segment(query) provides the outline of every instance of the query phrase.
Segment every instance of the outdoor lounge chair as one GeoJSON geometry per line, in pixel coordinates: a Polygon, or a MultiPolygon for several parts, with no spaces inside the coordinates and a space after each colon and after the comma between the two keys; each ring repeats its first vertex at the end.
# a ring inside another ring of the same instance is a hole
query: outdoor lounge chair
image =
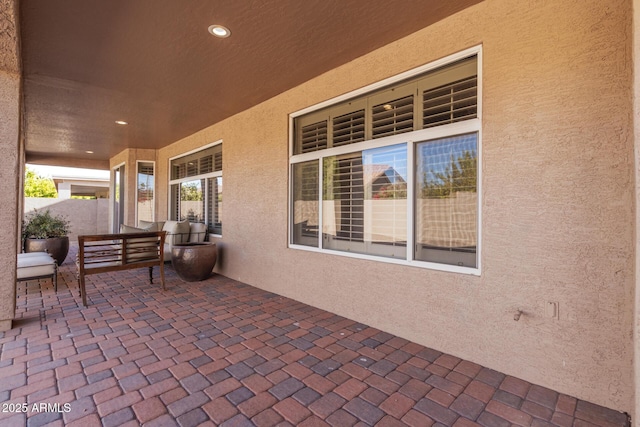
{"type": "Polygon", "coordinates": [[[54,289],[57,293],[57,265],[52,256],[45,252],[33,252],[29,253],[21,253],[17,255],[17,282],[35,279],[51,277],[54,285],[54,289]]]}

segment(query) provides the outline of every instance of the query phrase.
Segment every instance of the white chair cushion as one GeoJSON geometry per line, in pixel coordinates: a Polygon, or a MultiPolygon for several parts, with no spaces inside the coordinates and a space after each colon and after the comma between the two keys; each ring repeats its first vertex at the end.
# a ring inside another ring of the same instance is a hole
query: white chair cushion
{"type": "Polygon", "coordinates": [[[120,226],[120,233],[140,233],[148,231],[149,230],[147,230],[140,228],[129,226],[122,224],[120,226]]]}
{"type": "Polygon", "coordinates": [[[31,252],[27,253],[20,253],[18,254],[18,258],[23,258],[25,259],[31,257],[40,257],[44,256],[49,257],[51,256],[46,252],[31,252]]]}
{"type": "MultiPolygon", "coordinates": [[[[152,259],[157,257],[157,247],[150,243],[159,241],[154,237],[149,238],[129,239],[127,247],[127,262],[144,261],[142,260],[152,259]]],[[[120,227],[120,233],[140,233],[153,231],[157,230],[150,230],[133,227],[122,224],[120,227]]],[[[94,266],[94,268],[98,265],[94,266]]]]}
{"type": "Polygon", "coordinates": [[[162,231],[166,231],[167,233],[165,242],[171,246],[176,244],[185,243],[189,241],[190,226],[188,221],[184,221],[180,222],[176,221],[166,221],[163,227],[162,231]]]}
{"type": "Polygon", "coordinates": [[[206,235],[207,229],[207,225],[203,223],[190,223],[190,232],[189,241],[190,243],[195,242],[204,242],[206,235]]]}
{"type": "Polygon", "coordinates": [[[37,253],[18,254],[17,261],[17,279],[23,279],[33,277],[45,276],[54,274],[56,269],[55,261],[49,254],[42,252],[35,252],[37,253]]]}
{"type": "Polygon", "coordinates": [[[144,229],[146,231],[162,231],[165,222],[163,221],[155,222],[151,222],[142,220],[138,220],[138,228],[144,229]]]}

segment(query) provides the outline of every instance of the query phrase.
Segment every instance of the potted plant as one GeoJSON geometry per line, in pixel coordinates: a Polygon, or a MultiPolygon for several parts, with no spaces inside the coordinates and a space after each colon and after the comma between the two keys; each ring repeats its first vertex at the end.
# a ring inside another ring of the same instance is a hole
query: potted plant
{"type": "Polygon", "coordinates": [[[69,247],[69,241],[68,234],[70,226],[68,221],[62,216],[58,215],[52,215],[49,210],[39,211],[34,209],[32,213],[27,214],[22,226],[22,235],[24,242],[24,252],[48,252],[56,261],[58,265],[63,263],[68,253],[69,247]]]}

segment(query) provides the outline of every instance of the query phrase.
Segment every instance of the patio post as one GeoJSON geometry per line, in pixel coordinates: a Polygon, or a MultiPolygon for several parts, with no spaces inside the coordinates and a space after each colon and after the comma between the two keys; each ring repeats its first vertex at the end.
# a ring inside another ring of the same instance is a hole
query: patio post
{"type": "Polygon", "coordinates": [[[22,190],[22,175],[24,159],[21,137],[21,77],[18,45],[19,41],[18,29],[16,24],[18,7],[16,0],[0,0],[0,39],[0,201],[0,224],[2,224],[2,239],[3,243],[0,247],[0,304],[0,331],[10,330],[15,313],[17,249],[19,245],[20,209],[22,190]]]}

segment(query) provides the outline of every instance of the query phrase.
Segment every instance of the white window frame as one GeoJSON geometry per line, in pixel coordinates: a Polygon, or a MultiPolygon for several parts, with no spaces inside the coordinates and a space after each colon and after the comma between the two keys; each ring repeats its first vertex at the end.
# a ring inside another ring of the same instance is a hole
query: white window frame
{"type": "MultiPolygon", "coordinates": [[[[208,193],[208,179],[213,178],[222,177],[224,168],[220,171],[209,172],[205,174],[192,176],[173,180],[170,179],[171,175],[171,161],[205,150],[223,143],[223,140],[218,140],[214,142],[169,158],[168,160],[169,182],[168,180],[169,185],[168,190],[169,192],[167,204],[167,218],[171,218],[172,209],[171,202],[171,186],[175,184],[179,184],[190,181],[203,179],[205,183],[203,190],[205,197],[208,193]]],[[[208,210],[205,202],[205,224],[208,224],[208,210]]],[[[209,233],[209,236],[221,238],[223,234],[209,233]]],[[[224,155],[223,157],[223,165],[224,163],[224,155]]]]}
{"type": "MultiPolygon", "coordinates": [[[[109,198],[110,200],[110,215],[111,213],[110,222],[110,228],[113,233],[119,233],[119,230],[115,231],[115,225],[116,215],[115,208],[116,186],[116,177],[115,179],[116,170],[124,166],[125,168],[124,174],[122,174],[123,185],[126,192],[126,174],[127,172],[126,161],[120,163],[116,165],[111,168],[110,179],[110,189],[111,193],[109,198]]],[[[125,197],[121,194],[119,194],[120,201],[123,205],[122,211],[124,216],[126,214],[125,197]]]]}
{"type": "Polygon", "coordinates": [[[482,157],[482,46],[478,45],[440,59],[392,77],[289,114],[289,183],[288,228],[287,245],[292,249],[331,254],[353,258],[404,265],[441,271],[480,276],[482,271],[482,157]],[[294,122],[296,118],[378,90],[466,58],[476,55],[477,61],[477,114],[476,118],[385,137],[322,150],[308,153],[294,154],[295,134],[294,122]],[[347,252],[322,248],[323,215],[322,208],[323,173],[322,158],[407,142],[407,163],[411,169],[407,174],[411,177],[407,183],[407,259],[388,258],[380,256],[347,252]],[[416,144],[425,141],[470,133],[477,133],[477,222],[476,267],[469,267],[415,260],[414,255],[415,235],[414,224],[415,202],[415,152],[416,144]],[[318,183],[319,205],[319,218],[318,247],[313,247],[292,243],[294,214],[293,209],[294,195],[292,165],[313,160],[319,161],[319,179],[318,183]]]}
{"type": "Polygon", "coordinates": [[[152,221],[155,221],[156,216],[155,213],[156,189],[156,162],[151,160],[136,160],[136,178],[135,201],[135,216],[136,228],[139,221],[138,214],[138,194],[139,184],[138,180],[139,170],[139,163],[149,163],[153,164],[153,169],[154,173],[153,178],[154,200],[152,206],[152,221]]]}

